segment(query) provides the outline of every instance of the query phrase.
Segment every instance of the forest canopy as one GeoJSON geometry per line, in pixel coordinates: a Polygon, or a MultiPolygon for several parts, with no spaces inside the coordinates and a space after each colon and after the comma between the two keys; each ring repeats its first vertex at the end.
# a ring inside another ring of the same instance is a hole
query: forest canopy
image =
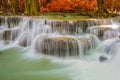
{"type": "Polygon", "coordinates": [[[37,15],[41,13],[56,12],[62,12],[60,13],[65,12],[63,13],[67,12],[84,13],[93,12],[102,14],[105,13],[118,13],[120,10],[120,1],[118,0],[0,0],[0,13],[7,13],[16,14],[33,15],[37,15]]]}

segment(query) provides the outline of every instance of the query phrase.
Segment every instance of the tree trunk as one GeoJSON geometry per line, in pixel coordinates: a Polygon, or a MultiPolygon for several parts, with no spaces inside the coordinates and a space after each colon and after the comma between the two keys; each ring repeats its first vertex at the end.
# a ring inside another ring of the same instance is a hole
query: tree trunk
{"type": "Polygon", "coordinates": [[[24,14],[29,15],[30,15],[30,0],[24,0],[25,4],[25,9],[24,14]]]}
{"type": "Polygon", "coordinates": [[[25,0],[25,9],[24,13],[27,15],[38,15],[38,5],[36,0],[25,0]]]}
{"type": "Polygon", "coordinates": [[[103,9],[103,0],[97,0],[98,13],[98,17],[102,17],[103,9]]]}
{"type": "Polygon", "coordinates": [[[30,7],[31,11],[31,14],[34,15],[38,15],[38,4],[36,0],[31,0],[31,4],[32,3],[30,7]]]}

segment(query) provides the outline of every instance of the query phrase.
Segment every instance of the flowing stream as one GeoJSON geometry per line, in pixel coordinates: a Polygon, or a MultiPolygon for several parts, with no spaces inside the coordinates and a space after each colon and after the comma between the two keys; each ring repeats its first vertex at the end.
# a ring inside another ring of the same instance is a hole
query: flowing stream
{"type": "Polygon", "coordinates": [[[120,71],[120,20],[116,19],[100,19],[80,20],[75,21],[69,20],[71,21],[57,20],[50,20],[41,18],[27,17],[7,17],[1,16],[0,19],[0,80],[120,80],[120,75],[119,77],[120,71]]]}

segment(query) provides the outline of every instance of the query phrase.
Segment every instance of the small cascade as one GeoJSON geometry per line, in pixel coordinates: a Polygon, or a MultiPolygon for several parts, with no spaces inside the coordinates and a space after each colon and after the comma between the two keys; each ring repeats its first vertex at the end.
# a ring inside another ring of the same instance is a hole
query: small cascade
{"type": "Polygon", "coordinates": [[[15,17],[13,18],[12,16],[10,17],[1,16],[0,19],[0,30],[11,28],[16,27],[19,23],[22,18],[23,17],[15,17]]]}
{"type": "MultiPolygon", "coordinates": [[[[41,51],[41,54],[42,53],[49,54],[49,55],[64,56],[80,56],[80,57],[88,53],[86,52],[91,49],[95,48],[95,46],[96,46],[94,42],[95,42],[95,38],[92,36],[88,36],[90,37],[86,36],[77,38],[78,37],[70,36],[62,36],[58,35],[60,36],[55,36],[53,37],[49,36],[43,40],[43,41],[41,45],[41,47],[36,47],[36,51],[40,51],[41,51]],[[41,48],[42,46],[42,51],[41,50],[41,48]]],[[[39,41],[40,38],[38,38],[36,44],[35,42],[36,46],[39,46],[40,46],[39,41]]]]}
{"type": "Polygon", "coordinates": [[[94,19],[92,20],[88,20],[88,26],[95,26],[106,25],[115,23],[119,23],[119,20],[113,19],[94,19]]]}
{"type": "Polygon", "coordinates": [[[76,35],[79,34],[77,35],[84,33],[82,32],[86,32],[87,26],[88,28],[87,20],[75,21],[64,21],[60,20],[59,22],[59,20],[57,21],[54,20],[46,22],[51,25],[52,29],[53,33],[54,32],[58,31],[59,33],[65,35],[63,34],[70,35],[76,35]]]}
{"type": "Polygon", "coordinates": [[[118,25],[110,24],[112,25],[102,25],[89,27],[87,31],[89,33],[97,36],[99,39],[104,40],[114,38],[120,35],[120,26],[118,25]]]}
{"type": "Polygon", "coordinates": [[[117,52],[120,48],[119,44],[120,46],[120,38],[119,37],[115,37],[117,38],[110,39],[103,41],[103,42],[99,47],[99,49],[103,52],[104,52],[108,54],[113,54],[117,53],[117,52]]]}
{"type": "MultiPolygon", "coordinates": [[[[70,20],[67,21],[63,20],[46,20],[48,19],[29,17],[31,18],[25,17],[0,17],[0,40],[4,42],[2,43],[6,45],[10,44],[19,46],[23,47],[27,47],[36,52],[48,55],[63,56],[77,56],[81,58],[82,58],[90,53],[90,50],[95,49],[100,43],[100,41],[102,41],[106,40],[105,43],[109,40],[113,39],[120,36],[120,29],[119,20],[98,19],[84,20],[78,20],[74,21],[70,20]]],[[[114,41],[110,43],[112,44],[102,45],[102,47],[98,47],[104,51],[104,52],[109,53],[113,53],[114,51],[112,47],[109,47],[114,44],[115,49],[118,45],[119,41],[120,40],[114,41]]]]}

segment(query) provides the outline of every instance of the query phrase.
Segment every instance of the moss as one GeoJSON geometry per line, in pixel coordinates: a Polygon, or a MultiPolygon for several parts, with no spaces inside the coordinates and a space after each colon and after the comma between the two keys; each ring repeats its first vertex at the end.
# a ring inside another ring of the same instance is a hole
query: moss
{"type": "Polygon", "coordinates": [[[0,15],[4,14],[3,13],[3,11],[0,11],[0,15]]]}
{"type": "Polygon", "coordinates": [[[67,37],[56,37],[52,38],[49,38],[49,40],[58,40],[62,41],[63,40],[64,41],[73,40],[73,38],[67,37]]]}
{"type": "Polygon", "coordinates": [[[96,29],[108,30],[111,30],[112,28],[108,26],[96,26],[96,29]]]}
{"type": "Polygon", "coordinates": [[[87,19],[91,17],[87,16],[80,16],[79,13],[43,13],[45,14],[41,14],[41,16],[49,19],[58,20],[74,20],[87,19]]]}
{"type": "Polygon", "coordinates": [[[90,39],[88,38],[80,38],[79,40],[82,42],[86,42],[90,39]]]}

